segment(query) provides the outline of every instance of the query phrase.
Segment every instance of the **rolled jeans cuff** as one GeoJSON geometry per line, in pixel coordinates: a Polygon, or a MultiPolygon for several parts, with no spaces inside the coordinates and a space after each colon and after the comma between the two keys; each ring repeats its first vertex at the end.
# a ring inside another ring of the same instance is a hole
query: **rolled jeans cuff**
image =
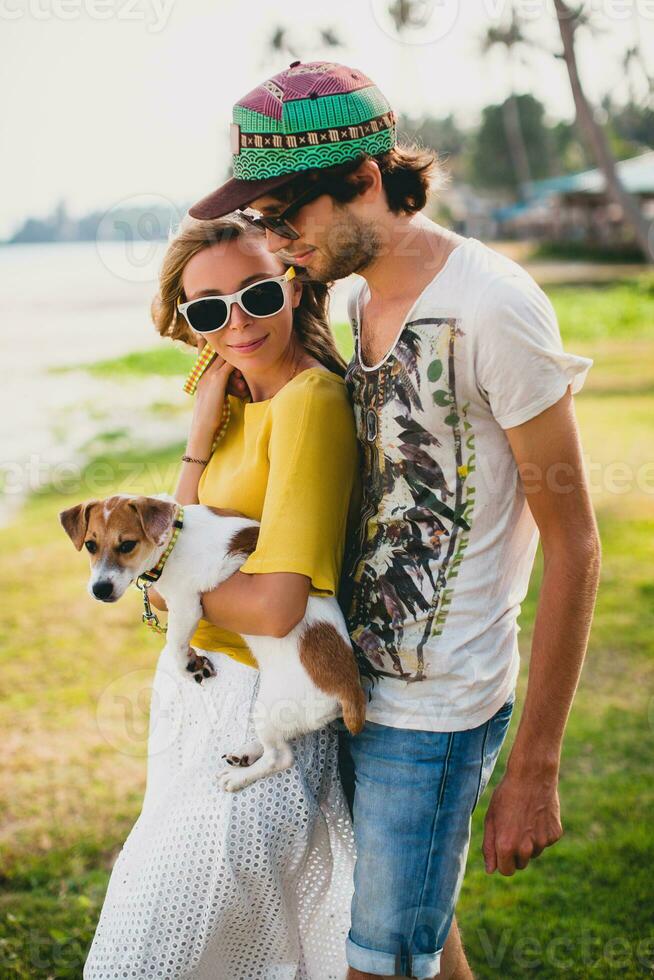
{"type": "Polygon", "coordinates": [[[392,953],[366,948],[356,943],[348,936],[346,940],[346,957],[349,966],[360,971],[385,976],[403,974],[421,980],[429,980],[440,972],[440,964],[442,948],[432,953],[413,954],[409,953],[392,953]]]}

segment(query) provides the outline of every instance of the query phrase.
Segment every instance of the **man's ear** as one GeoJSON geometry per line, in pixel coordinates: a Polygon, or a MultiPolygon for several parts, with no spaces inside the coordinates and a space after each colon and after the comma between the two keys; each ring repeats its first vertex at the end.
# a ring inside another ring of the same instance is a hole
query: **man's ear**
{"type": "Polygon", "coordinates": [[[92,500],[87,502],[78,504],[59,513],[59,519],[64,529],[73,542],[77,550],[80,551],[83,545],[88,525],[90,511],[94,505],[101,502],[97,500],[92,500]]]}
{"type": "Polygon", "coordinates": [[[345,177],[345,181],[355,187],[360,197],[371,191],[377,193],[383,188],[383,183],[379,166],[375,160],[367,158],[363,160],[357,169],[345,177]]]}
{"type": "Polygon", "coordinates": [[[170,530],[178,506],[175,502],[164,501],[151,497],[141,496],[128,501],[128,505],[136,512],[146,537],[157,546],[163,544],[166,534],[170,530]]]}

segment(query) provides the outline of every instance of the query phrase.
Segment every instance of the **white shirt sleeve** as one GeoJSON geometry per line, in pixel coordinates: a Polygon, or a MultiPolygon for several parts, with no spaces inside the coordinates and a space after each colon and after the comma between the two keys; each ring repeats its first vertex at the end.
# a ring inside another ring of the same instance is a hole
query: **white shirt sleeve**
{"type": "Polygon", "coordinates": [[[592,359],[564,352],[555,311],[547,296],[529,275],[508,275],[493,281],[482,294],[478,303],[475,319],[475,367],[478,390],[487,401],[498,424],[504,429],[522,424],[557,402],[571,383],[573,395],[580,390],[593,363],[592,359]]]}

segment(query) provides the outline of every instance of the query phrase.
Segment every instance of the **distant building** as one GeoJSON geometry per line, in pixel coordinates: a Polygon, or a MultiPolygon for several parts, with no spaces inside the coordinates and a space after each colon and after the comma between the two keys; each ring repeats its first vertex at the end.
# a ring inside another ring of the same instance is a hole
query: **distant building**
{"type": "Polygon", "coordinates": [[[484,192],[465,183],[454,182],[440,191],[431,210],[432,217],[442,222],[456,232],[467,237],[473,237],[483,240],[492,240],[498,236],[499,223],[495,216],[506,199],[496,193],[484,192]]]}
{"type": "MultiPolygon", "coordinates": [[[[599,247],[627,247],[633,244],[633,235],[624,222],[622,208],[607,197],[605,177],[598,168],[580,173],[533,182],[529,187],[528,201],[496,209],[494,213],[501,237],[518,238],[529,238],[560,243],[576,243],[599,247]]],[[[650,220],[654,220],[654,149],[617,163],[617,171],[624,186],[639,202],[644,216],[650,220]]]]}

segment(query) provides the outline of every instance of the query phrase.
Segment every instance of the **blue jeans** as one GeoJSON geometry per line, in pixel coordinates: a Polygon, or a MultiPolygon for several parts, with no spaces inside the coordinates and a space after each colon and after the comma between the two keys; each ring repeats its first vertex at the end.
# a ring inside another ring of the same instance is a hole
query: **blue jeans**
{"type": "Polygon", "coordinates": [[[341,775],[353,816],[357,852],[350,928],[346,952],[349,965],[364,972],[381,975],[399,974],[421,978],[433,977],[440,970],[440,958],[451,924],[464,875],[470,839],[471,816],[489,780],[508,729],[515,699],[515,691],[491,719],[475,728],[449,733],[401,729],[368,722],[359,736],[351,736],[340,720],[334,723],[339,730],[341,775]]]}

